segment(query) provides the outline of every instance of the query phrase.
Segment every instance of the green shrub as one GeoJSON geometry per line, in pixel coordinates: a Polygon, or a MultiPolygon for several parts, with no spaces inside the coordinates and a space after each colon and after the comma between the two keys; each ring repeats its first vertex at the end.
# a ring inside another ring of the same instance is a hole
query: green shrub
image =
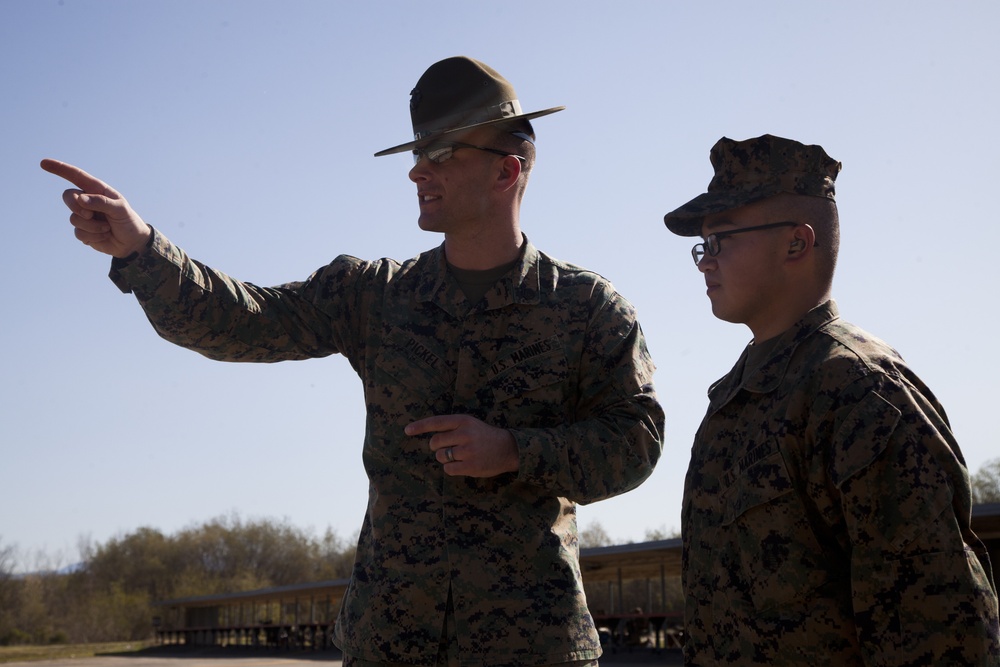
{"type": "Polygon", "coordinates": [[[63,644],[69,644],[69,639],[66,633],[60,630],[53,633],[50,637],[48,642],[50,645],[63,644]]]}
{"type": "Polygon", "coordinates": [[[32,644],[30,634],[17,628],[13,628],[0,637],[0,645],[7,646],[32,644]]]}

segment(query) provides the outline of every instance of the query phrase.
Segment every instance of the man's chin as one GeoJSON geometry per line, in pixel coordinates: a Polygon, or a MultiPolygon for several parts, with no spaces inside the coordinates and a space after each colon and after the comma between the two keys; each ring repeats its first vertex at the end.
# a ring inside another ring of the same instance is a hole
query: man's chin
{"type": "Polygon", "coordinates": [[[719,320],[735,324],[742,324],[742,320],[733,313],[725,308],[724,305],[712,300],[712,313],[719,320]]]}
{"type": "Polygon", "coordinates": [[[441,232],[445,231],[440,224],[437,223],[433,220],[422,215],[418,217],[418,225],[421,230],[431,232],[441,232]]]}

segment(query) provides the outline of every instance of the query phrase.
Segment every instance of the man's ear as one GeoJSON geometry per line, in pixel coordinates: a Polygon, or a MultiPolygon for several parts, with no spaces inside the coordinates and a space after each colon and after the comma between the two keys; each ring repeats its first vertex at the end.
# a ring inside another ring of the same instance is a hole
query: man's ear
{"type": "Polygon", "coordinates": [[[815,232],[811,226],[807,224],[802,224],[797,226],[793,230],[793,237],[790,243],[788,253],[790,255],[801,253],[807,249],[814,247],[815,243],[815,232]]]}
{"type": "Polygon", "coordinates": [[[522,166],[521,162],[518,158],[511,156],[506,156],[500,162],[501,166],[498,173],[497,186],[501,191],[505,191],[515,186],[522,172],[522,166]]]}

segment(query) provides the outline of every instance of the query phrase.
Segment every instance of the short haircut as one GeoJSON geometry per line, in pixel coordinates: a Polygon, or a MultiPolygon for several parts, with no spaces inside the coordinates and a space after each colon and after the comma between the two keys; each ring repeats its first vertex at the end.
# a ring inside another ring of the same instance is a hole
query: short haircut
{"type": "Polygon", "coordinates": [[[772,198],[773,204],[784,218],[809,225],[814,229],[816,237],[816,245],[814,249],[818,259],[819,276],[827,285],[831,283],[838,259],[840,239],[839,214],[835,201],[822,197],[787,194],[781,194],[772,198]]]}
{"type": "Polygon", "coordinates": [[[525,158],[523,170],[526,174],[530,173],[535,161],[534,131],[529,121],[521,120],[496,125],[496,146],[501,149],[521,156],[525,158]],[[523,137],[530,137],[530,140],[523,137]]]}
{"type": "Polygon", "coordinates": [[[523,157],[522,164],[522,172],[519,187],[521,197],[527,185],[527,181],[536,159],[536,150],[533,142],[534,132],[530,122],[526,120],[515,120],[504,123],[500,123],[495,126],[495,135],[491,145],[501,150],[523,157]]]}

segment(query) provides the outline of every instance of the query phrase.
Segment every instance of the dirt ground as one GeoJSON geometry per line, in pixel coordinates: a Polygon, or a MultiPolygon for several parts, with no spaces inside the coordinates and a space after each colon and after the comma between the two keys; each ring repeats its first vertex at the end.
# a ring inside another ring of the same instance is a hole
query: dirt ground
{"type": "MultiPolygon", "coordinates": [[[[132,653],[121,653],[87,658],[5,663],[3,667],[276,667],[321,667],[312,663],[321,663],[323,667],[341,667],[341,654],[337,651],[280,651],[276,650],[212,647],[155,647],[132,653]]],[[[630,650],[606,651],[599,664],[603,667],[642,665],[665,667],[683,664],[679,650],[673,649],[659,650],[637,648],[630,650]]]]}

